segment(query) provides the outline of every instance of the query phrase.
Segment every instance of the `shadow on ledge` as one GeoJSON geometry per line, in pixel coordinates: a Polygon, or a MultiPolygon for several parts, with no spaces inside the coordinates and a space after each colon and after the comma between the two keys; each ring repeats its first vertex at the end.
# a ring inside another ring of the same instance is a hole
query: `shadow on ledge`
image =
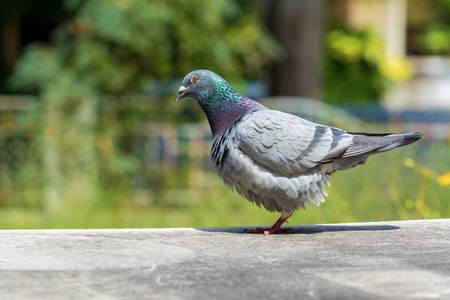
{"type": "MultiPolygon", "coordinates": [[[[379,231],[396,230],[400,228],[399,226],[385,225],[343,225],[337,224],[335,225],[293,225],[291,226],[287,225],[282,227],[286,228],[290,228],[293,230],[288,233],[279,233],[282,234],[315,234],[325,232],[331,232],[354,231],[379,231]]],[[[250,227],[222,227],[200,228],[193,228],[196,230],[207,232],[212,232],[235,233],[240,234],[245,232],[246,229],[252,229],[257,227],[252,226],[250,227]]]]}

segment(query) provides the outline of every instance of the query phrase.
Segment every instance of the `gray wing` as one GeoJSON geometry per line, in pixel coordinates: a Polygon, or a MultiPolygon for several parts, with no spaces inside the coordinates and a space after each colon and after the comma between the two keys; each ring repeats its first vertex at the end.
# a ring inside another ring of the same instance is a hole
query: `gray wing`
{"type": "Polygon", "coordinates": [[[287,176],[296,175],[307,172],[317,166],[332,161],[334,158],[342,156],[347,149],[353,144],[353,136],[346,132],[336,128],[321,125],[313,123],[293,115],[268,109],[255,111],[249,114],[243,118],[237,132],[236,141],[241,150],[246,154],[252,158],[255,163],[273,172],[287,176]]]}

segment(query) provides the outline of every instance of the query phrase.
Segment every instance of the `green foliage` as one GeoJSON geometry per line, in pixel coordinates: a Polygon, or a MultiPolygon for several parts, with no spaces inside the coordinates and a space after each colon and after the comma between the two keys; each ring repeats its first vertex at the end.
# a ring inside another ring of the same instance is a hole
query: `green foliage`
{"type": "Polygon", "coordinates": [[[338,104],[347,103],[353,104],[358,103],[377,102],[392,84],[404,81],[410,78],[412,71],[412,65],[406,58],[400,57],[386,57],[384,43],[380,37],[371,30],[361,30],[333,29],[326,35],[325,46],[325,51],[323,67],[323,97],[325,101],[338,104]]]}
{"type": "Polygon", "coordinates": [[[88,205],[89,209],[110,208],[130,200],[130,195],[137,190],[144,190],[147,200],[159,194],[170,177],[161,175],[163,165],[153,161],[161,159],[157,132],[149,133],[157,122],[192,118],[199,112],[187,110],[185,106],[172,104],[180,81],[173,85],[167,84],[168,80],[181,78],[193,69],[208,68],[236,81],[261,78],[261,69],[275,58],[280,49],[265,29],[257,13],[256,1],[219,1],[97,0],[88,1],[66,0],[66,6],[74,16],[56,29],[52,36],[52,44],[35,44],[28,47],[18,62],[11,84],[20,92],[37,93],[38,99],[31,109],[16,120],[23,125],[13,134],[21,137],[28,135],[25,154],[34,158],[25,160],[20,168],[2,170],[0,184],[4,192],[0,202],[7,205],[26,203],[31,196],[36,207],[53,214],[65,209],[70,212],[72,205],[88,205]],[[141,94],[150,84],[158,90],[161,97],[146,97],[141,94]],[[183,113],[174,109],[185,109],[183,113]],[[140,140],[146,141],[138,146],[140,140]]]}
{"type": "MultiPolygon", "coordinates": [[[[54,212],[36,206],[25,208],[11,207],[0,209],[0,228],[72,228],[149,227],[197,227],[220,226],[270,226],[280,216],[256,207],[225,186],[212,170],[200,170],[194,155],[189,165],[172,173],[159,172],[158,176],[163,176],[164,187],[160,193],[141,194],[137,191],[126,194],[129,201],[123,201],[118,205],[112,206],[98,198],[93,202],[71,198],[64,202],[58,211],[54,212]]],[[[353,169],[335,173],[331,177],[331,187],[326,188],[330,195],[320,207],[307,206],[306,211],[299,210],[290,218],[290,224],[313,224],[343,222],[357,222],[441,218],[450,218],[450,205],[448,201],[450,193],[450,186],[441,184],[430,175],[430,169],[440,175],[446,173],[450,164],[447,143],[428,143],[418,144],[371,157],[366,164],[353,169]],[[412,167],[410,160],[415,162],[412,167]]]]}
{"type": "Polygon", "coordinates": [[[119,95],[138,91],[148,80],[182,77],[190,71],[199,68],[211,69],[229,78],[244,76],[256,78],[261,76],[261,67],[275,58],[280,49],[264,28],[257,14],[255,5],[243,5],[236,1],[118,1],[95,0],[82,2],[79,6],[71,4],[77,7],[74,18],[62,26],[55,32],[52,46],[36,45],[28,49],[24,59],[20,62],[14,82],[21,88],[30,88],[37,83],[42,90],[51,82],[49,78],[58,78],[62,72],[70,72],[75,79],[82,79],[97,92],[119,95]],[[37,56],[50,60],[43,70],[37,56]],[[60,70],[51,68],[51,64],[59,66],[60,70]]]}
{"type": "Polygon", "coordinates": [[[425,26],[423,33],[422,42],[425,49],[429,51],[433,54],[439,54],[441,55],[450,54],[450,0],[438,0],[434,1],[433,9],[432,13],[434,17],[430,23],[425,26]]]}
{"type": "Polygon", "coordinates": [[[450,0],[436,0],[432,1],[422,0],[412,0],[409,4],[410,8],[409,19],[409,23],[408,25],[412,34],[410,45],[414,53],[428,55],[446,55],[450,54],[450,0]]]}
{"type": "Polygon", "coordinates": [[[375,34],[368,30],[355,31],[339,29],[329,31],[326,37],[325,46],[325,55],[323,71],[323,97],[325,101],[333,103],[346,103],[376,102],[387,88],[386,79],[381,70],[381,66],[383,59],[383,43],[375,34]]]}
{"type": "Polygon", "coordinates": [[[422,40],[421,41],[425,49],[429,51],[432,54],[444,55],[450,53],[450,24],[444,24],[446,25],[429,26],[424,32],[422,36],[422,40]]]}

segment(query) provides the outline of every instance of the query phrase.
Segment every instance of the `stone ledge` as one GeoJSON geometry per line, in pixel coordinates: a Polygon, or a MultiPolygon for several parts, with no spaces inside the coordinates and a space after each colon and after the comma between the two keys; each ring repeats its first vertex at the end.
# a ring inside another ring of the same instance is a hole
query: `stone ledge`
{"type": "Polygon", "coordinates": [[[289,234],[263,235],[241,234],[244,228],[128,229],[75,230],[0,230],[0,294],[2,299],[206,299],[411,299],[450,299],[450,219],[431,220],[321,225],[290,226],[294,231],[289,234]]]}

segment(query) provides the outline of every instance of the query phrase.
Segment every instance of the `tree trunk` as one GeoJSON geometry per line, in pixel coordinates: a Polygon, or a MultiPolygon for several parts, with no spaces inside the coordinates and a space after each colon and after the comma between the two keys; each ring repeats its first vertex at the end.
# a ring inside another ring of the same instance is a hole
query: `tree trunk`
{"type": "Polygon", "coordinates": [[[318,98],[320,86],[320,72],[322,53],[323,35],[325,20],[325,16],[326,0],[267,0],[263,2],[262,10],[266,25],[283,47],[286,55],[270,69],[270,95],[284,95],[301,96],[311,98],[318,98]]]}

